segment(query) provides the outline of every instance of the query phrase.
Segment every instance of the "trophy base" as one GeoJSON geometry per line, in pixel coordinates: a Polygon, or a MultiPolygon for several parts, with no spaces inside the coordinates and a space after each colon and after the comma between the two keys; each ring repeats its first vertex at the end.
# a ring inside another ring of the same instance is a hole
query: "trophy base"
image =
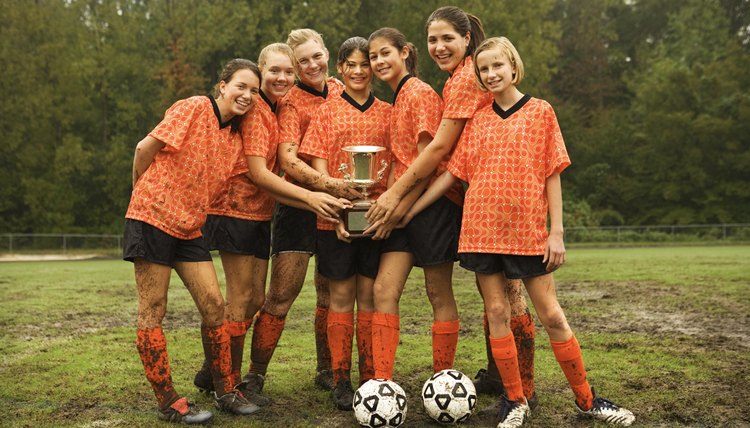
{"type": "Polygon", "coordinates": [[[372,203],[369,201],[355,201],[353,207],[343,211],[343,218],[345,229],[349,234],[349,238],[359,238],[372,236],[372,234],[365,234],[363,233],[370,225],[368,221],[365,217],[365,215],[368,211],[372,203]]]}

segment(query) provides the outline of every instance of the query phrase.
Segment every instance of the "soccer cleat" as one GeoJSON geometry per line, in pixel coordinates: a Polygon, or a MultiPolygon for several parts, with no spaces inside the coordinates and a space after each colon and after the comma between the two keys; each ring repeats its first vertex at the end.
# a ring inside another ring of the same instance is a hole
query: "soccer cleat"
{"type": "Polygon", "coordinates": [[[214,387],[212,377],[208,363],[204,361],[203,365],[195,375],[194,378],[194,384],[200,392],[207,394],[214,392],[214,387]]]}
{"type": "Polygon", "coordinates": [[[331,370],[321,370],[316,373],[315,379],[315,385],[321,389],[326,391],[330,391],[334,389],[333,380],[333,374],[331,370]]]}
{"type": "Polygon", "coordinates": [[[339,381],[335,388],[331,391],[332,398],[336,406],[340,410],[351,411],[353,407],[354,392],[350,380],[346,379],[339,381]]]}
{"type": "Polygon", "coordinates": [[[498,416],[499,423],[498,423],[497,428],[517,428],[522,426],[527,419],[530,413],[528,404],[524,401],[512,401],[504,396],[501,399],[501,405],[500,412],[498,416]]]}
{"type": "Polygon", "coordinates": [[[485,369],[480,369],[475,377],[473,382],[477,393],[480,394],[484,394],[501,395],[505,393],[504,387],[500,378],[491,374],[485,369]]]}
{"type": "Polygon", "coordinates": [[[196,424],[202,424],[208,422],[213,416],[212,412],[200,410],[195,404],[188,402],[186,398],[182,397],[176,401],[166,409],[158,411],[158,418],[164,421],[177,423],[196,424]]]}
{"type": "Polygon", "coordinates": [[[235,387],[241,391],[245,398],[249,401],[261,407],[269,405],[271,401],[268,397],[262,394],[262,391],[266,376],[254,373],[249,373],[244,376],[242,382],[235,387]]]}
{"type": "Polygon", "coordinates": [[[214,401],[217,408],[226,412],[242,416],[250,415],[261,410],[259,406],[247,400],[240,391],[235,390],[219,397],[214,391],[214,401]]]}
{"type": "MultiPolygon", "coordinates": [[[[491,405],[478,411],[475,418],[487,422],[488,425],[490,422],[497,423],[497,417],[500,411],[501,406],[502,408],[503,399],[501,398],[491,405]]],[[[536,392],[532,397],[527,400],[528,405],[530,411],[535,411],[539,404],[536,392]]]]}
{"type": "Polygon", "coordinates": [[[630,426],[635,420],[634,414],[630,411],[624,408],[620,407],[614,403],[604,398],[597,397],[592,387],[592,393],[594,397],[592,408],[586,411],[582,410],[576,402],[576,407],[580,415],[592,417],[603,421],[612,424],[624,426],[630,426]]]}

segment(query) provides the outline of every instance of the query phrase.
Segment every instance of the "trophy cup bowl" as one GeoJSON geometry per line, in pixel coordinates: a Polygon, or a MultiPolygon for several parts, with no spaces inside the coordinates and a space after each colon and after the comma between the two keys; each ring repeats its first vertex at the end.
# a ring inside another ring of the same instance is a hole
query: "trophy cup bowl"
{"type": "Polygon", "coordinates": [[[353,207],[343,211],[343,216],[344,225],[351,238],[365,237],[363,233],[370,225],[364,216],[374,201],[368,198],[369,188],[381,181],[388,166],[386,160],[381,160],[380,169],[377,169],[376,160],[376,154],[386,149],[380,146],[364,145],[345,146],[341,149],[347,153],[349,162],[340,164],[339,170],[343,175],[344,180],[355,185],[363,196],[363,199],[352,201],[353,207]]]}

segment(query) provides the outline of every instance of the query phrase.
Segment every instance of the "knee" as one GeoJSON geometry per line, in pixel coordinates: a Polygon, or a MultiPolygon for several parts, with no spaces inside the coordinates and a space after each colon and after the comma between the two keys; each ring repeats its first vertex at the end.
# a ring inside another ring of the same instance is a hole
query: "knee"
{"type": "Polygon", "coordinates": [[[556,308],[551,310],[543,312],[537,313],[546,331],[565,331],[570,330],[564,313],[561,308],[556,308]]]}
{"type": "Polygon", "coordinates": [[[138,325],[145,328],[151,328],[160,326],[163,319],[166,313],[166,300],[159,300],[157,301],[140,302],[138,314],[138,325]]]}
{"type": "Polygon", "coordinates": [[[495,301],[485,305],[485,312],[490,323],[495,325],[499,324],[508,325],[510,318],[510,308],[505,302],[499,301],[495,301]]]}
{"type": "Polygon", "coordinates": [[[202,303],[200,310],[202,314],[204,324],[209,325],[220,325],[224,319],[224,300],[220,293],[218,292],[206,296],[202,303]]]}

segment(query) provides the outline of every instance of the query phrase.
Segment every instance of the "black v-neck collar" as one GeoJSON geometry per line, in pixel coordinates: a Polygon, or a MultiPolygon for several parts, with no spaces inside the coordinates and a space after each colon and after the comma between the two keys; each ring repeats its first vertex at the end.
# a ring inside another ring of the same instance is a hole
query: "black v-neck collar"
{"type": "Polygon", "coordinates": [[[276,113],[277,103],[271,103],[269,99],[266,95],[261,89],[259,93],[261,97],[266,103],[269,107],[273,113],[276,113]]]}
{"type": "Polygon", "coordinates": [[[497,114],[504,119],[508,119],[512,115],[523,107],[531,98],[531,95],[526,94],[511,107],[507,111],[502,109],[494,100],[492,106],[496,114],[497,114]]]}
{"type": "Polygon", "coordinates": [[[208,95],[209,100],[210,99],[213,109],[215,115],[217,119],[220,129],[222,129],[230,125],[231,123],[231,119],[228,121],[223,123],[221,120],[221,114],[220,110],[216,101],[212,95],[208,95]]]}
{"type": "Polygon", "coordinates": [[[360,111],[363,112],[367,111],[374,103],[375,99],[374,94],[370,93],[366,102],[361,105],[356,102],[349,94],[344,91],[341,96],[345,100],[360,111]]]}
{"type": "Polygon", "coordinates": [[[306,92],[307,92],[315,96],[321,97],[325,99],[327,98],[328,94],[328,89],[327,82],[324,86],[324,88],[322,92],[318,90],[299,81],[297,84],[298,87],[306,92]]]}
{"type": "Polygon", "coordinates": [[[407,74],[399,83],[394,93],[393,100],[393,104],[397,103],[396,102],[397,97],[400,91],[407,81],[414,76],[407,74]]]}

